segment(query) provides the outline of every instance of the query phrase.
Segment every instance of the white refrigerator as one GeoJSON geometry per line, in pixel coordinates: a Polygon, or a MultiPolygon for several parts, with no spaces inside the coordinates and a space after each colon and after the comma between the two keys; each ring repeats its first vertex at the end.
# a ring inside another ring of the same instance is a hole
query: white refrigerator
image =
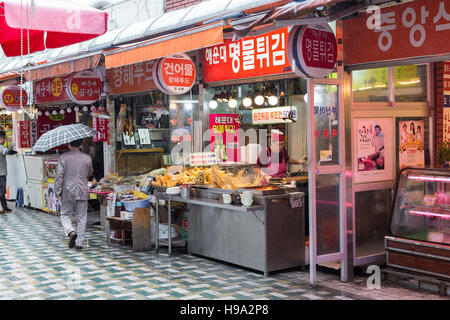
{"type": "Polygon", "coordinates": [[[47,155],[45,156],[24,156],[24,160],[27,178],[26,187],[24,191],[24,205],[34,208],[42,210],[49,207],[44,204],[46,200],[48,203],[47,190],[47,185],[46,160],[58,157],[54,155],[47,155]]]}

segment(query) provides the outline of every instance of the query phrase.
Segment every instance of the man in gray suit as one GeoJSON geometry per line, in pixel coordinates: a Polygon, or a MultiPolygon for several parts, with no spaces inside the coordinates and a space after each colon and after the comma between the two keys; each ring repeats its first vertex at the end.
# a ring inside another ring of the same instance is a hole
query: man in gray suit
{"type": "Polygon", "coordinates": [[[70,238],[69,243],[69,248],[74,248],[81,251],[84,242],[87,217],[87,202],[89,199],[89,194],[87,180],[93,173],[92,160],[90,156],[81,152],[79,148],[82,144],[82,140],[77,140],[69,143],[69,151],[60,156],[55,181],[55,191],[57,199],[61,201],[61,220],[65,233],[70,238]],[[75,231],[72,225],[72,216],[77,223],[77,231],[75,231]]]}

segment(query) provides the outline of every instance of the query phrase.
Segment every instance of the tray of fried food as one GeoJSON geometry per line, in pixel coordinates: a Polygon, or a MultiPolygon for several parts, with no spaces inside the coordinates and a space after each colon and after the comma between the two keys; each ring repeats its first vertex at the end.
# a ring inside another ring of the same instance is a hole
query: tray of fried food
{"type": "Polygon", "coordinates": [[[157,190],[160,191],[158,188],[163,187],[165,188],[172,187],[176,186],[177,182],[173,179],[173,176],[167,174],[163,176],[157,176],[153,182],[152,180],[152,185],[155,187],[157,187],[157,190]]]}

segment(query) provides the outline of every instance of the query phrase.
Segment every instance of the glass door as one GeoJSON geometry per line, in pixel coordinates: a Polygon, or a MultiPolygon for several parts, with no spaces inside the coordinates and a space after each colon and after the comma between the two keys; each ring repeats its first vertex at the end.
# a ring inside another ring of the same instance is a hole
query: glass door
{"type": "Polygon", "coordinates": [[[347,281],[347,265],[345,205],[345,159],[344,114],[340,81],[332,79],[308,79],[308,138],[309,170],[309,223],[310,245],[310,284],[315,286],[316,278],[316,268],[317,264],[340,261],[341,275],[341,281],[347,281]]]}

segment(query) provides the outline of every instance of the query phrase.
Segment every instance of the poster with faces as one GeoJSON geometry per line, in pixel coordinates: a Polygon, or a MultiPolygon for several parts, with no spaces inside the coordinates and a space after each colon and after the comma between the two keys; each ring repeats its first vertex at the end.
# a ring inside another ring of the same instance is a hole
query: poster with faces
{"type": "Polygon", "coordinates": [[[353,134],[354,150],[354,171],[355,183],[361,183],[393,180],[393,119],[389,118],[375,118],[373,119],[355,119],[353,125],[353,134]]]}

